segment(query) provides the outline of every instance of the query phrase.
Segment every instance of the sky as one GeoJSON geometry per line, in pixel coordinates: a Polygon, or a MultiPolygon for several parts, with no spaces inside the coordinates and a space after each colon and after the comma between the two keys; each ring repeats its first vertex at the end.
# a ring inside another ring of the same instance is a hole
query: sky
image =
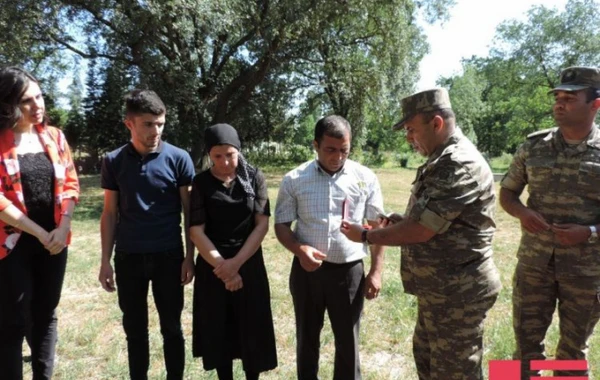
{"type": "Polygon", "coordinates": [[[471,58],[474,54],[483,58],[487,55],[495,34],[496,27],[504,21],[509,19],[526,20],[526,12],[534,5],[542,5],[563,11],[567,0],[456,0],[456,5],[450,9],[450,19],[443,24],[439,22],[432,25],[424,23],[422,25],[430,46],[430,53],[424,57],[420,65],[421,78],[417,85],[417,90],[420,91],[435,87],[436,80],[440,77],[445,77],[462,73],[461,58],[471,58]]]}

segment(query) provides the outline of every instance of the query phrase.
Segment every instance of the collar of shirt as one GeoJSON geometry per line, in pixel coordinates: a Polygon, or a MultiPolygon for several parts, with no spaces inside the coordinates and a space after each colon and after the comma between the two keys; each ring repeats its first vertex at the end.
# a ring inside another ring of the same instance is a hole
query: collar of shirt
{"type": "Polygon", "coordinates": [[[127,152],[141,159],[144,159],[149,157],[153,157],[159,155],[162,151],[164,147],[164,142],[160,139],[159,144],[156,150],[152,152],[148,153],[148,155],[144,156],[141,155],[135,148],[131,140],[130,140],[127,145],[127,152]]]}
{"type": "Polygon", "coordinates": [[[558,151],[563,151],[567,150],[571,151],[576,154],[577,153],[585,152],[588,146],[596,149],[600,149],[600,132],[597,125],[594,124],[590,132],[583,140],[580,144],[574,146],[567,143],[559,128],[554,133],[547,136],[545,140],[553,139],[554,145],[558,151]]]}

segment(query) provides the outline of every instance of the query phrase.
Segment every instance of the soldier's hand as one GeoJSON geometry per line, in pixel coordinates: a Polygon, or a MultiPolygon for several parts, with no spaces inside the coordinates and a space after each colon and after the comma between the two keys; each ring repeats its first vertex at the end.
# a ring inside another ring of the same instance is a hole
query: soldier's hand
{"type": "Polygon", "coordinates": [[[579,244],[587,241],[591,233],[589,227],[575,224],[554,224],[550,227],[559,243],[564,246],[570,246],[579,244]]]}
{"type": "Polygon", "coordinates": [[[536,234],[550,229],[550,225],[546,222],[543,216],[537,212],[532,210],[526,207],[523,212],[518,217],[520,221],[523,228],[530,233],[536,234]]]}
{"type": "Polygon", "coordinates": [[[306,245],[302,245],[300,248],[302,252],[301,254],[298,254],[299,261],[303,269],[309,272],[315,271],[317,269],[321,266],[322,262],[326,257],[326,255],[313,247],[306,245]]]}

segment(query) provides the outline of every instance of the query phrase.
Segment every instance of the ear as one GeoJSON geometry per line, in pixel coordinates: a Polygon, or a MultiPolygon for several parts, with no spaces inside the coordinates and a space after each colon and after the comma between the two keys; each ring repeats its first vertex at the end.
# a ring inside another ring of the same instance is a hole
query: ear
{"type": "Polygon", "coordinates": [[[131,130],[133,126],[133,122],[129,118],[125,118],[124,121],[124,123],[127,129],[131,130]]]}
{"type": "Polygon", "coordinates": [[[315,151],[317,151],[319,146],[318,142],[316,141],[318,140],[313,140],[313,147],[315,151]]]}
{"type": "Polygon", "coordinates": [[[435,115],[433,119],[432,118],[433,123],[433,127],[436,132],[438,132],[442,130],[445,125],[444,119],[439,115],[435,115]]]}
{"type": "Polygon", "coordinates": [[[592,100],[592,108],[593,110],[597,110],[600,109],[600,98],[599,98],[592,100]]]}

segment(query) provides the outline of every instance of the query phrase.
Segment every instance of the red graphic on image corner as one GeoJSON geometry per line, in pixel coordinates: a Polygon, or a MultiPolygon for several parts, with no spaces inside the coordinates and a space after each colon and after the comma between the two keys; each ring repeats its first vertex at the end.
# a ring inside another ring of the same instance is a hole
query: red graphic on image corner
{"type": "MultiPolygon", "coordinates": [[[[538,379],[543,380],[589,380],[589,376],[532,376],[528,379],[522,379],[520,374],[521,370],[521,361],[515,360],[491,360],[489,363],[489,380],[534,380],[538,379]]],[[[587,370],[587,360],[532,360],[530,363],[530,369],[539,371],[546,370],[579,371],[583,371],[587,370]]]]}

